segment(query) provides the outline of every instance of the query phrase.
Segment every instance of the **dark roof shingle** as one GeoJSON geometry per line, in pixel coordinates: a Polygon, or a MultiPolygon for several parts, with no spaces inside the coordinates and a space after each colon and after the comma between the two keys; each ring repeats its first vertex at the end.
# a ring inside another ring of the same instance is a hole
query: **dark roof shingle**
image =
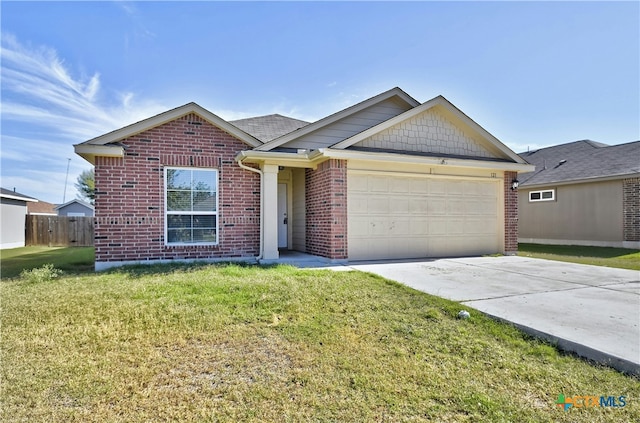
{"type": "Polygon", "coordinates": [[[309,124],[309,122],[304,121],[276,114],[249,118],[231,121],[228,122],[261,141],[265,143],[281,136],[287,134],[303,127],[309,124]]]}
{"type": "Polygon", "coordinates": [[[583,140],[545,148],[529,152],[520,153],[520,156],[537,167],[535,171],[518,175],[522,186],[577,181],[586,179],[621,176],[640,173],[640,141],[610,146],[608,145],[588,140],[583,140]]]}

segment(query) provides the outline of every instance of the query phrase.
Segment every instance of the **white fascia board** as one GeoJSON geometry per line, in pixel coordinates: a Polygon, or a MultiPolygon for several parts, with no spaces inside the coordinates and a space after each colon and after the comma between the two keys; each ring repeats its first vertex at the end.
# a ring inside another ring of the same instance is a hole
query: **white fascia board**
{"type": "Polygon", "coordinates": [[[302,153],[292,153],[249,150],[238,153],[235,159],[237,162],[261,164],[268,164],[291,167],[304,168],[314,168],[318,165],[310,160],[310,155],[308,152],[302,153]]]}
{"type": "Polygon", "coordinates": [[[253,147],[262,146],[262,142],[204,108],[195,103],[189,103],[184,105],[130,125],[124,127],[84,142],[78,145],[88,144],[93,145],[103,145],[118,141],[145,131],[177,119],[191,113],[195,113],[214,125],[243,141],[253,147]]]}
{"type": "Polygon", "coordinates": [[[399,88],[397,87],[368,99],[364,101],[337,112],[288,134],[282,136],[264,144],[255,149],[259,151],[268,151],[326,126],[334,123],[344,118],[390,98],[397,96],[413,107],[417,106],[421,104],[399,88]]]}
{"type": "MultiPolygon", "coordinates": [[[[368,152],[349,150],[344,150],[328,148],[329,149],[318,149],[316,156],[321,155],[324,159],[363,160],[403,163],[422,164],[436,166],[441,166],[462,167],[484,169],[493,169],[505,171],[514,171],[520,173],[532,172],[535,168],[534,165],[523,163],[502,162],[482,160],[450,158],[446,157],[433,157],[417,156],[397,153],[368,152]]],[[[318,162],[323,160],[312,156],[311,159],[318,162]]]]}
{"type": "Polygon", "coordinates": [[[33,198],[20,196],[16,195],[6,194],[2,193],[1,192],[0,197],[10,199],[27,202],[39,202],[39,200],[33,198]]]}
{"type": "Polygon", "coordinates": [[[95,165],[95,157],[101,156],[102,157],[124,157],[124,147],[119,145],[96,145],[81,143],[74,146],[75,153],[79,155],[89,162],[95,165]]]}
{"type": "Polygon", "coordinates": [[[418,106],[403,113],[331,146],[332,149],[345,149],[365,139],[414,117],[438,105],[443,107],[453,114],[469,127],[497,148],[498,150],[517,163],[526,164],[526,161],[470,118],[442,96],[438,96],[418,106]]]}

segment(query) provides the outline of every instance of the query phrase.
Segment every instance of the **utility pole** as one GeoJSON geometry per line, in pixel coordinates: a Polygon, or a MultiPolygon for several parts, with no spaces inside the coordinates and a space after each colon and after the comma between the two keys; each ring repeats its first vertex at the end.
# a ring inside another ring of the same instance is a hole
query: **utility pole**
{"type": "Polygon", "coordinates": [[[67,170],[66,173],[64,191],[63,196],[63,200],[62,204],[65,204],[66,200],[66,195],[67,183],[68,179],[69,169],[71,158],[68,158],[67,170]]]}

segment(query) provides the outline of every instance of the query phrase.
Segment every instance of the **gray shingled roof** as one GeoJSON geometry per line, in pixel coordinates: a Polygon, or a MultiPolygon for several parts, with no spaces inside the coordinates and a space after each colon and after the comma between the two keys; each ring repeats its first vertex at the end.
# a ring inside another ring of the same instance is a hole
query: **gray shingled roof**
{"type": "Polygon", "coordinates": [[[15,191],[3,188],[0,187],[0,195],[5,196],[7,196],[15,198],[20,198],[25,200],[26,201],[38,201],[38,200],[32,197],[16,192],[15,191]]]}
{"type": "Polygon", "coordinates": [[[296,130],[309,124],[308,122],[276,114],[262,116],[230,121],[233,125],[263,142],[267,142],[296,130]]]}
{"type": "Polygon", "coordinates": [[[627,175],[640,174],[640,141],[610,146],[588,140],[584,140],[558,145],[520,154],[520,156],[537,167],[535,171],[518,175],[520,186],[527,186],[566,182],[595,178],[613,177],[627,175]]]}

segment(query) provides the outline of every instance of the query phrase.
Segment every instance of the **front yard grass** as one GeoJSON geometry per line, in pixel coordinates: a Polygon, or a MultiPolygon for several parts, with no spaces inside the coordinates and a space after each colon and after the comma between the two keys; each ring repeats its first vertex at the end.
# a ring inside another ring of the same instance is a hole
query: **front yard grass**
{"type": "Polygon", "coordinates": [[[518,255],[521,256],[576,263],[619,268],[634,270],[640,270],[640,250],[619,248],[566,245],[550,245],[532,244],[520,243],[518,255]]]}
{"type": "Polygon", "coordinates": [[[472,310],[468,321],[455,318],[461,306],[366,273],[298,269],[286,266],[266,268],[240,265],[184,266],[127,267],[101,274],[69,275],[43,283],[4,278],[0,285],[2,301],[1,421],[6,422],[144,422],[158,421],[265,422],[334,421],[372,422],[379,421],[504,422],[640,421],[640,382],[635,378],[560,353],[547,344],[529,338],[511,326],[496,322],[472,310]],[[575,408],[565,411],[555,405],[558,395],[627,396],[625,408],[575,408]]]}
{"type": "Polygon", "coordinates": [[[54,264],[58,268],[66,272],[71,272],[76,273],[92,271],[94,267],[94,247],[60,247],[30,246],[12,249],[0,250],[0,277],[4,279],[16,277],[24,270],[36,268],[48,263],[54,264]]]}

